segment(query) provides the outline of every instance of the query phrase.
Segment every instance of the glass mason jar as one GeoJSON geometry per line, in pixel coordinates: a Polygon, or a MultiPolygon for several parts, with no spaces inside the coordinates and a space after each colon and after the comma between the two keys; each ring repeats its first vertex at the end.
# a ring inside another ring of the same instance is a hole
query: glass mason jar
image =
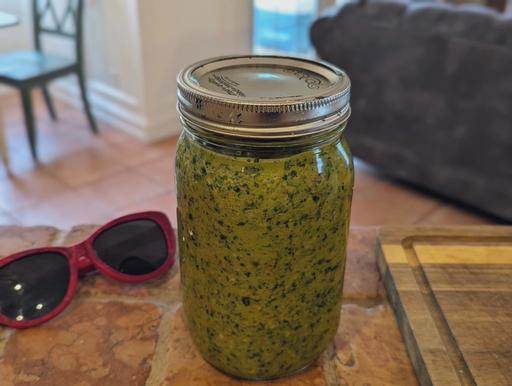
{"type": "Polygon", "coordinates": [[[189,330],[196,345],[206,360],[225,373],[246,379],[272,379],[299,371],[315,361],[335,335],[339,321],[353,181],[353,167],[351,155],[342,133],[348,119],[350,83],[346,74],[333,66],[306,60],[281,57],[248,56],[218,58],[197,63],[184,70],[178,77],[178,108],[184,129],[178,144],[176,159],[179,246],[184,309],[189,330]]]}

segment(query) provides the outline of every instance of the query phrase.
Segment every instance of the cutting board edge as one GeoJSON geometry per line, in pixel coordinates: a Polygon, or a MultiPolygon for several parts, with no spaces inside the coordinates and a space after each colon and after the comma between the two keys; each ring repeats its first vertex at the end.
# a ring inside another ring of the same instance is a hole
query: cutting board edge
{"type": "Polygon", "coordinates": [[[477,226],[428,226],[414,225],[410,226],[398,225],[388,225],[379,228],[378,233],[378,243],[383,245],[397,243],[403,243],[406,239],[419,236],[423,238],[437,237],[443,240],[450,239],[467,239],[468,237],[491,238],[490,239],[508,237],[512,238],[512,226],[493,225],[477,226]]]}
{"type": "Polygon", "coordinates": [[[388,299],[394,311],[394,315],[400,331],[402,338],[407,349],[408,355],[416,374],[420,386],[433,386],[426,364],[421,355],[412,355],[413,352],[420,352],[419,348],[413,332],[412,327],[408,319],[404,317],[399,318],[399,315],[405,315],[405,312],[398,291],[392,278],[391,279],[392,273],[388,266],[383,253],[381,241],[379,239],[377,254],[378,258],[377,260],[382,282],[386,290],[388,299]]]}

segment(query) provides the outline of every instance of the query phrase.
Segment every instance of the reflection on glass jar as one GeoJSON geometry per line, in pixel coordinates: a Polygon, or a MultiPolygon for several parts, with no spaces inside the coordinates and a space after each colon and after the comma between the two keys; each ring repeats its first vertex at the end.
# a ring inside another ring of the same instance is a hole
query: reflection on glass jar
{"type": "MultiPolygon", "coordinates": [[[[184,306],[189,330],[196,345],[206,360],[224,372],[243,378],[256,379],[270,379],[293,373],[313,362],[331,341],[338,327],[353,182],[353,168],[351,155],[342,134],[348,115],[348,97],[330,108],[328,116],[321,116],[312,127],[310,118],[303,122],[295,116],[286,116],[288,108],[283,108],[280,125],[250,121],[254,116],[240,117],[236,125],[216,121],[225,112],[211,116],[213,108],[202,103],[186,105],[191,98],[184,76],[192,77],[198,67],[206,74],[211,71],[218,82],[218,71],[237,63],[240,75],[233,71],[223,80],[248,95],[251,82],[243,83],[240,78],[248,79],[244,67],[251,58],[236,57],[213,61],[217,65],[209,69],[204,68],[209,62],[197,65],[181,74],[180,105],[184,127],[178,146],[176,161],[178,196],[178,225],[184,306]],[[285,119],[296,121],[291,130],[285,119]],[[260,126],[254,130],[247,122],[260,126]]],[[[278,73],[271,84],[283,88],[283,106],[295,102],[285,92],[290,79],[278,75],[294,73],[294,80],[302,77],[294,72],[302,70],[305,61],[286,58],[259,57],[258,67],[253,64],[252,71],[278,73]],[[280,65],[287,71],[278,71],[280,65]]],[[[340,70],[323,65],[322,69],[333,74],[324,82],[326,98],[348,94],[349,80],[340,70]],[[336,95],[330,88],[332,84],[344,81],[336,95]]],[[[238,96],[229,98],[253,105],[251,98],[238,96]]],[[[308,79],[318,64],[307,62],[308,79]]],[[[264,87],[257,92],[266,95],[264,87]]]]}

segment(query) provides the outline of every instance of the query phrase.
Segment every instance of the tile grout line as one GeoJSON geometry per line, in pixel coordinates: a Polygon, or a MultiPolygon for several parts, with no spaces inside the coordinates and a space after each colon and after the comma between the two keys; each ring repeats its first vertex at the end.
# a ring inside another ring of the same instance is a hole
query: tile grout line
{"type": "Polygon", "coordinates": [[[436,206],[426,213],[420,216],[419,219],[416,220],[412,223],[415,224],[421,224],[421,222],[427,218],[435,212],[442,208],[444,205],[443,203],[439,202],[436,206]]]}
{"type": "MultiPolygon", "coordinates": [[[[165,189],[170,189],[163,186],[160,181],[157,181],[151,177],[147,174],[144,173],[139,170],[137,170],[137,168],[147,164],[162,160],[163,158],[164,157],[160,158],[141,163],[142,164],[133,165],[128,167],[127,171],[133,172],[134,173],[148,181],[157,184],[161,187],[165,189]]],[[[172,176],[170,172],[169,174],[169,180],[173,179],[172,178],[172,176]]],[[[171,171],[170,169],[169,172],[171,171]]]]}

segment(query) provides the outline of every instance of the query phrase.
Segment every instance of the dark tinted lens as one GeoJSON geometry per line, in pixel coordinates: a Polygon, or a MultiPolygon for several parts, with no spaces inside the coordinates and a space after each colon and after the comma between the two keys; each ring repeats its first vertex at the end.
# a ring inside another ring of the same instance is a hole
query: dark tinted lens
{"type": "Polygon", "coordinates": [[[49,313],[62,302],[68,290],[70,279],[70,272],[68,260],[65,256],[58,253],[42,253],[28,256],[0,268],[0,314],[17,321],[28,321],[37,319],[49,313]]]}
{"type": "Polygon", "coordinates": [[[93,246],[98,256],[107,264],[114,269],[120,272],[131,275],[141,275],[151,273],[163,265],[167,257],[167,245],[164,233],[160,226],[156,223],[150,220],[135,220],[114,226],[100,234],[93,242],[93,246]]]}

